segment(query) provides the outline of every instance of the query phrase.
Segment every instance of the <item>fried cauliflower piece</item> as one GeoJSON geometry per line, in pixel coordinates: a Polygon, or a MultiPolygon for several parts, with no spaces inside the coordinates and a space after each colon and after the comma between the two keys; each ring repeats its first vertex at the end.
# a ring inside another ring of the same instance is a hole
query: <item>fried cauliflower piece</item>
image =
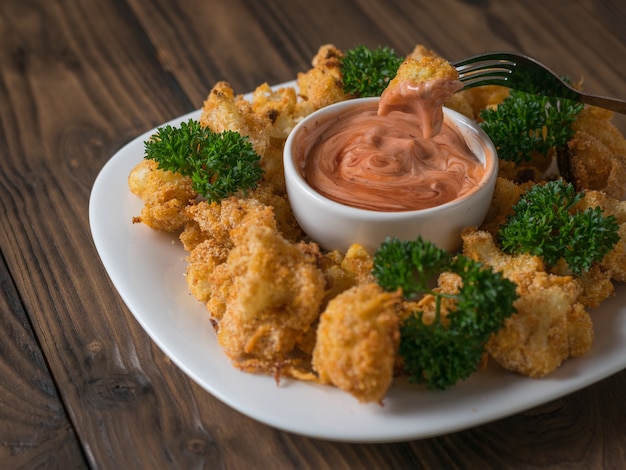
{"type": "MultiPolygon", "coordinates": [[[[478,121],[480,112],[486,107],[495,106],[501,103],[508,95],[510,91],[508,88],[500,86],[491,85],[485,86],[477,87],[466,90],[461,90],[450,97],[444,104],[447,107],[463,114],[471,119],[478,121]]],[[[439,54],[419,43],[407,57],[411,59],[419,60],[426,58],[441,60],[444,59],[439,54]]]]}
{"type": "Polygon", "coordinates": [[[425,56],[418,60],[408,57],[399,67],[396,74],[382,93],[378,111],[378,116],[384,116],[395,111],[413,112],[414,104],[408,104],[412,101],[419,100],[419,118],[422,135],[427,139],[440,133],[444,119],[443,104],[457,91],[463,87],[462,83],[458,79],[458,71],[447,61],[437,57],[425,56]]]}
{"type": "Polygon", "coordinates": [[[372,283],[376,281],[372,274],[373,264],[373,258],[362,245],[355,243],[350,246],[341,262],[342,269],[353,274],[357,283],[362,284],[372,283]]]}
{"type": "Polygon", "coordinates": [[[582,356],[591,348],[594,336],[591,319],[581,303],[576,302],[580,292],[579,285],[570,277],[557,276],[544,273],[537,273],[532,282],[520,296],[514,305],[518,311],[506,320],[504,328],[491,338],[486,348],[491,357],[506,369],[536,378],[543,377],[558,368],[566,358],[582,356]]]}
{"type": "Polygon", "coordinates": [[[221,80],[213,87],[204,103],[199,121],[202,126],[207,127],[215,132],[232,131],[237,132],[242,135],[248,137],[254,149],[260,156],[264,155],[267,148],[269,146],[273,123],[267,114],[258,114],[254,112],[252,104],[240,95],[235,95],[233,90],[227,82],[221,80]]]}
{"type": "Polygon", "coordinates": [[[343,54],[340,50],[331,44],[327,44],[320,47],[312,62],[312,68],[305,72],[297,73],[297,84],[300,98],[297,105],[295,115],[303,117],[325,106],[351,98],[343,90],[343,77],[341,69],[343,54]]]}
{"type": "Polygon", "coordinates": [[[618,234],[620,239],[614,247],[605,257],[600,263],[601,268],[609,273],[612,279],[622,282],[626,282],[626,222],[619,224],[618,234]]]}
{"type": "Polygon", "coordinates": [[[276,223],[277,228],[284,237],[292,241],[297,241],[303,238],[304,234],[295,217],[288,201],[287,196],[276,193],[272,185],[261,185],[257,188],[249,193],[249,198],[254,199],[268,206],[272,207],[276,223]]]}
{"type": "MultiPolygon", "coordinates": [[[[582,291],[578,300],[587,308],[595,308],[614,293],[614,287],[613,280],[622,281],[626,279],[626,240],[624,236],[626,229],[626,225],[620,229],[620,240],[610,253],[599,263],[595,263],[588,272],[575,276],[575,280],[580,284],[582,291]]],[[[499,177],[497,181],[493,199],[490,208],[481,228],[495,238],[500,227],[513,212],[513,207],[519,200],[522,194],[535,184],[531,182],[521,184],[499,177]]],[[[602,207],[606,215],[614,215],[620,224],[626,223],[626,203],[612,198],[601,192],[589,190],[584,192],[584,196],[578,204],[575,210],[584,210],[590,207],[602,207]]],[[[574,276],[565,262],[561,260],[556,266],[550,268],[548,272],[561,276],[574,276]]]]}
{"type": "Polygon", "coordinates": [[[492,358],[506,369],[535,378],[544,376],[558,368],[566,358],[584,355],[591,348],[593,341],[593,326],[589,315],[579,300],[582,289],[580,284],[570,276],[559,276],[545,272],[543,263],[538,257],[527,255],[506,255],[499,250],[488,232],[467,229],[463,233],[463,251],[466,256],[490,266],[517,284],[518,299],[514,303],[517,312],[507,319],[503,328],[491,338],[487,345],[487,350],[492,358]]]}
{"type": "MultiPolygon", "coordinates": [[[[594,263],[587,273],[585,272],[575,277],[576,282],[580,284],[581,290],[577,300],[585,307],[592,308],[599,306],[603,301],[614,294],[614,285],[611,280],[612,276],[611,271],[603,268],[599,263],[594,263]]],[[[564,260],[560,260],[556,265],[550,269],[550,273],[562,276],[572,276],[571,270],[564,260]]]]}
{"type": "Polygon", "coordinates": [[[487,231],[495,237],[500,227],[510,216],[514,214],[513,207],[519,200],[521,196],[525,191],[524,187],[506,178],[498,177],[496,183],[492,200],[486,216],[480,229],[487,231]]]}
{"type": "Polygon", "coordinates": [[[468,257],[491,267],[496,271],[502,272],[505,277],[516,283],[523,292],[532,282],[534,277],[537,272],[545,272],[545,267],[543,262],[540,257],[527,254],[511,255],[505,254],[497,247],[491,234],[485,231],[478,230],[474,227],[469,227],[462,232],[463,246],[463,254],[468,257]]]}
{"type": "MultiPolygon", "coordinates": [[[[224,200],[219,204],[214,202],[210,203],[203,201],[187,208],[186,213],[190,220],[180,235],[184,248],[189,252],[185,274],[190,292],[200,301],[206,303],[219,296],[214,295],[214,291],[219,290],[221,286],[211,281],[214,272],[218,266],[226,261],[230,251],[234,246],[230,233],[235,227],[263,226],[276,231],[276,224],[272,208],[254,199],[240,199],[233,196],[224,200]]],[[[215,318],[220,318],[225,307],[222,300],[218,300],[216,304],[212,304],[208,307],[215,318]]]]}
{"type": "Polygon", "coordinates": [[[288,135],[297,123],[296,115],[297,95],[295,88],[291,87],[282,87],[274,90],[266,82],[256,88],[252,96],[252,111],[256,114],[262,116],[267,116],[272,125],[270,137],[280,139],[286,139],[288,135]]]}
{"type": "Polygon", "coordinates": [[[588,106],[582,110],[572,127],[576,131],[573,137],[568,143],[568,159],[565,171],[573,182],[578,190],[585,189],[600,190],[613,198],[621,200],[626,198],[626,139],[611,122],[613,112],[596,107],[588,106]]]}
{"type": "Polygon", "coordinates": [[[191,179],[178,173],[159,169],[157,161],[144,159],[131,170],[128,179],[128,183],[130,191],[141,198],[144,203],[140,216],[133,217],[133,223],[143,223],[154,229],[169,232],[178,232],[189,221],[184,210],[196,199],[197,194],[192,188],[192,183],[191,179]]]}
{"type": "Polygon", "coordinates": [[[459,76],[457,70],[445,59],[435,56],[424,55],[418,59],[411,57],[406,58],[399,68],[395,76],[389,83],[386,89],[392,89],[400,84],[404,82],[419,83],[440,79],[452,81],[458,81],[459,76]]]}
{"type": "Polygon", "coordinates": [[[366,284],[375,282],[375,278],[372,274],[373,260],[367,251],[359,244],[354,243],[345,254],[339,251],[335,251],[324,253],[319,252],[319,246],[310,243],[308,247],[315,246],[317,251],[318,263],[324,274],[326,281],[326,292],[324,304],[324,308],[329,300],[335,297],[341,293],[357,285],[366,284]]]}
{"type": "Polygon", "coordinates": [[[322,383],[329,383],[351,394],[362,403],[381,403],[393,379],[394,366],[400,339],[399,322],[395,309],[400,299],[400,294],[384,292],[377,284],[370,283],[353,287],[332,299],[321,316],[317,332],[317,339],[313,353],[313,367],[322,383]]]}
{"type": "Polygon", "coordinates": [[[291,376],[295,370],[302,370],[309,366],[309,360],[299,356],[298,342],[304,338],[318,317],[325,290],[325,279],[314,257],[309,255],[296,244],[287,241],[276,231],[264,226],[251,225],[237,228],[231,232],[234,248],[229,252],[228,259],[215,270],[210,279],[215,284],[220,285],[220,294],[224,299],[225,310],[217,325],[217,340],[235,366],[245,371],[270,373],[291,376]]]}

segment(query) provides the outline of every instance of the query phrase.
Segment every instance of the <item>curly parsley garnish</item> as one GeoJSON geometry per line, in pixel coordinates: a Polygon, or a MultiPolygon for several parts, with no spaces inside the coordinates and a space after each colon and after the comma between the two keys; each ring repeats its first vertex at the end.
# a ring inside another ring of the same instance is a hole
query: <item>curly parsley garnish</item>
{"type": "Polygon", "coordinates": [[[453,256],[435,245],[420,238],[413,241],[403,241],[393,238],[385,241],[374,255],[373,273],[382,288],[391,292],[401,287],[405,299],[416,299],[425,293],[435,297],[435,320],[431,323],[424,323],[423,312],[417,311],[403,323],[401,331],[400,353],[411,382],[425,384],[430,389],[445,389],[468,377],[478,368],[484,353],[486,341],[503,326],[505,319],[515,312],[513,303],[517,297],[516,284],[490,269],[462,255],[453,256]],[[462,283],[458,293],[445,293],[429,287],[434,277],[443,272],[451,272],[460,276],[462,283]],[[454,305],[444,317],[441,304],[444,298],[454,299],[454,305]]]}
{"type": "Polygon", "coordinates": [[[371,50],[362,44],[345,52],[342,62],[343,85],[345,93],[362,97],[369,97],[380,96],[389,83],[395,76],[399,67],[404,60],[392,49],[388,47],[379,47],[371,50]]]}
{"type": "Polygon", "coordinates": [[[191,118],[187,123],[182,122],[178,129],[169,125],[158,128],[156,132],[145,144],[145,158],[157,161],[160,169],[176,172],[191,177],[193,184],[193,189],[208,200],[217,202],[241,190],[254,189],[263,173],[260,163],[260,157],[254,150],[248,138],[232,131],[217,133],[201,125],[191,118]]]}
{"type": "Polygon", "coordinates": [[[574,133],[572,126],[583,106],[581,103],[564,99],[535,95],[511,89],[509,96],[495,108],[487,108],[480,112],[480,116],[483,121],[479,125],[489,136],[496,147],[499,158],[519,164],[525,161],[530,161],[534,151],[546,156],[550,149],[561,147],[567,143],[574,133]]]}
{"type": "Polygon", "coordinates": [[[554,266],[560,259],[564,259],[573,273],[578,275],[589,270],[593,262],[602,260],[619,240],[618,225],[615,216],[605,216],[601,207],[588,208],[583,211],[577,211],[574,207],[581,199],[585,193],[576,191],[573,185],[562,180],[555,180],[542,185],[535,185],[524,194],[513,208],[515,213],[500,228],[498,237],[503,251],[507,253],[527,253],[541,257],[548,266],[554,266]]]}

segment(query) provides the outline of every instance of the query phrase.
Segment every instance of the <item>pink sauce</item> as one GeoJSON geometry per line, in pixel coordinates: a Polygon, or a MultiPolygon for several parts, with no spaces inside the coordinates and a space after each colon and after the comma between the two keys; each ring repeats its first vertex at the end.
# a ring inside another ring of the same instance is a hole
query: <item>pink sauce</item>
{"type": "Polygon", "coordinates": [[[436,80],[414,85],[405,83],[382,94],[379,104],[367,104],[350,110],[303,132],[298,146],[301,150],[298,156],[305,180],[315,189],[326,197],[346,205],[376,211],[409,211],[438,206],[462,196],[477,187],[484,173],[484,167],[468,147],[459,131],[443,117],[442,103],[461,86],[458,81],[436,80]]]}

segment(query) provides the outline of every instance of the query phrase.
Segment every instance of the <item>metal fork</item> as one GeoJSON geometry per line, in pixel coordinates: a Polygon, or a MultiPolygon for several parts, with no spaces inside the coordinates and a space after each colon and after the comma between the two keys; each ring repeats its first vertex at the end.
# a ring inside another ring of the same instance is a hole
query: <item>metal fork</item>
{"type": "Polygon", "coordinates": [[[465,89],[484,85],[499,85],[526,92],[541,95],[568,99],[608,109],[626,115],[626,101],[619,99],[583,93],[575,89],[560,78],[551,70],[539,62],[525,55],[503,52],[496,52],[477,55],[451,64],[459,71],[459,78],[465,89]]]}

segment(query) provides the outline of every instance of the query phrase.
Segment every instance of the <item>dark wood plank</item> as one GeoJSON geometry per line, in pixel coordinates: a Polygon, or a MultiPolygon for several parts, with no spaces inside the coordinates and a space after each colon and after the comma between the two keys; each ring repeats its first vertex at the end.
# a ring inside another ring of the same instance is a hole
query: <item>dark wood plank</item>
{"type": "Polygon", "coordinates": [[[0,254],[0,328],[4,332],[0,344],[0,435],[0,462],[11,462],[12,468],[86,468],[86,460],[83,455],[80,443],[57,392],[55,384],[48,370],[40,348],[34,335],[4,260],[0,254]]]}
{"type": "MultiPolygon", "coordinates": [[[[443,0],[439,2],[391,0],[380,4],[366,0],[295,2],[236,0],[230,2],[113,0],[109,2],[68,0],[60,2],[3,2],[0,6],[0,203],[0,246],[16,290],[6,299],[8,312],[27,314],[72,422],[51,425],[79,438],[90,466],[150,468],[407,468],[477,468],[549,467],[558,464],[619,468],[626,461],[626,422],[619,395],[626,385],[626,372],[538,409],[471,430],[427,440],[395,444],[359,445],[325,442],[284,433],[255,422],[226,407],[187,378],[144,334],[112,287],[91,243],[87,215],[89,191],[100,168],[121,145],[149,128],[200,106],[214,82],[225,78],[241,93],[264,81],[275,83],[293,79],[298,71],[305,70],[318,46],[329,41],[344,49],[360,43],[389,45],[404,53],[420,42],[452,59],[498,47],[531,53],[566,75],[585,77],[585,84],[599,92],[623,94],[624,76],[616,57],[626,57],[626,45],[620,23],[626,9],[617,2],[570,2],[567,9],[548,1],[504,2],[443,0]]],[[[45,377],[45,365],[16,352],[0,363],[3,371],[28,370],[45,377]]],[[[36,440],[31,455],[47,455],[48,443],[36,440]]],[[[60,440],[61,432],[50,442],[71,450],[72,439],[60,440]]],[[[37,413],[25,408],[23,422],[36,424],[37,413]]],[[[4,378],[0,383],[0,397],[8,397],[4,378]]],[[[24,390],[37,391],[36,385],[23,381],[24,390]]],[[[76,448],[66,458],[82,458],[76,448]]]]}

